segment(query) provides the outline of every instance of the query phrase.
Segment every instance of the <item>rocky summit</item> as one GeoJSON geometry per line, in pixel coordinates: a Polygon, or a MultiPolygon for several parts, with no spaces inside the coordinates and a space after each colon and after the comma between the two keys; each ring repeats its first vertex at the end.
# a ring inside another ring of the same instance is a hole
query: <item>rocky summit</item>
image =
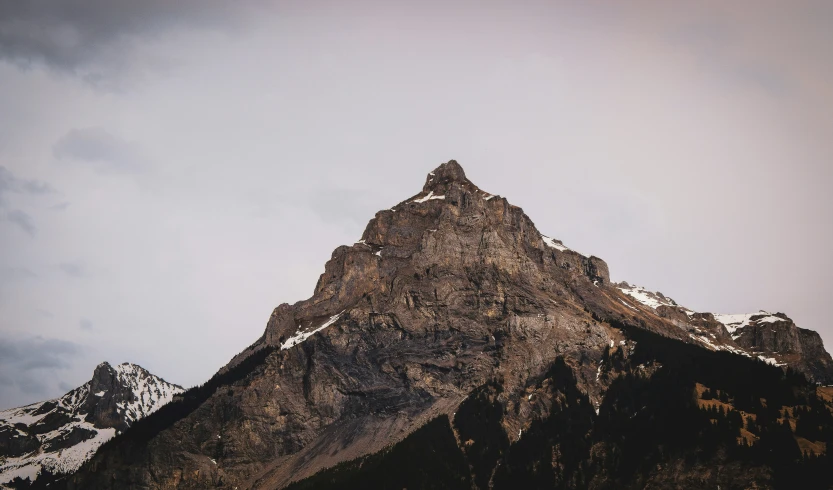
{"type": "Polygon", "coordinates": [[[74,472],[95,453],[102,444],[128,428],[134,422],[154,412],[184,390],[153,375],[138,365],[126,363],[114,367],[105,362],[96,367],[90,381],[58,398],[0,412],[0,487],[5,485],[26,486],[38,480],[38,486],[46,486],[54,477],[74,472]]]}
{"type": "Polygon", "coordinates": [[[484,488],[808,488],[833,484],[827,443],[833,438],[831,406],[833,363],[816,333],[799,328],[784,314],[719,315],[688,310],[663,294],[611,280],[608,266],[601,258],[585,255],[540,232],[522,209],[472,183],[453,159],[429,173],[421,192],[374,216],[358,242],[335,249],[309,300],[275,307],[262,336],[205,384],[185,392],[102,447],[79,471],[54,483],[72,489],[484,488]]]}

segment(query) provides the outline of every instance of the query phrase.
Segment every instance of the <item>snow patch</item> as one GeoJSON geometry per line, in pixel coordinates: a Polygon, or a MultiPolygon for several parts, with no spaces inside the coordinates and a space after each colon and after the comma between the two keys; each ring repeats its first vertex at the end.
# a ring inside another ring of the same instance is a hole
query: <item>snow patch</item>
{"type": "Polygon", "coordinates": [[[305,341],[311,336],[336,322],[338,318],[345,312],[343,311],[330,317],[331,318],[317,328],[296,334],[281,345],[281,350],[288,349],[305,341]]]}
{"type": "Polygon", "coordinates": [[[410,202],[415,203],[423,203],[429,200],[436,199],[445,199],[445,195],[437,195],[435,196],[431,190],[426,196],[422,198],[417,198],[410,202]]]}
{"type": "Polygon", "coordinates": [[[620,299],[620,302],[627,307],[635,311],[639,311],[638,309],[629,304],[623,300],[620,299]]]}
{"type": "Polygon", "coordinates": [[[630,288],[619,287],[618,289],[640,303],[653,309],[665,304],[666,303],[661,302],[657,296],[641,287],[633,286],[630,288]]]}
{"type": "Polygon", "coordinates": [[[778,363],[776,359],[770,357],[766,357],[762,355],[758,355],[758,359],[767,363],[768,364],[779,367],[786,365],[785,363],[778,363]]]}
{"type": "MultiPolygon", "coordinates": [[[[629,296],[640,303],[650,308],[655,310],[660,306],[664,306],[679,307],[679,305],[672,299],[647,290],[643,287],[634,285],[627,287],[617,287],[621,292],[629,296]]],[[[686,308],[682,308],[690,318],[694,313],[694,312],[686,308]]]]}
{"type": "Polygon", "coordinates": [[[542,235],[542,239],[547,246],[551,247],[563,252],[571,249],[565,246],[560,242],[548,236],[542,235]]]}
{"type": "Polygon", "coordinates": [[[689,334],[690,337],[695,340],[698,341],[706,346],[712,350],[717,351],[715,350],[720,350],[715,344],[710,341],[707,337],[700,335],[689,334]]]}

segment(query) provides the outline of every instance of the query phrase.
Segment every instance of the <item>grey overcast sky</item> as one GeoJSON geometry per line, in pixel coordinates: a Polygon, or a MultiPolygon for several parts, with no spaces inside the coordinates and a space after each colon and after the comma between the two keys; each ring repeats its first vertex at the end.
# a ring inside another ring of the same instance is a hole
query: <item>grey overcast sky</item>
{"type": "Polygon", "coordinates": [[[334,247],[356,241],[374,213],[418,192],[430,169],[456,158],[474,183],[523,207],[540,229],[580,251],[606,259],[613,277],[663,292],[692,309],[715,312],[783,311],[833,345],[830,304],[833,258],[833,2],[821,1],[579,2],[472,1],[372,2],[170,0],[0,0],[0,409],[53,397],[88,380],[98,362],[136,362],[170,381],[187,386],[202,382],[260,335],[274,306],[308,298],[334,247]]]}

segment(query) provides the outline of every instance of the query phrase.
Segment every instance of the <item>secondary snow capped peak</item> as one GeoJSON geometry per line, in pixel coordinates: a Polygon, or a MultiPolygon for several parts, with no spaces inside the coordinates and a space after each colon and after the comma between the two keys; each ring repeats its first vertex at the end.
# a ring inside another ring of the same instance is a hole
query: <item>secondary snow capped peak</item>
{"type": "Polygon", "coordinates": [[[106,361],[95,367],[91,380],[59,398],[0,412],[0,486],[17,477],[34,481],[44,470],[54,474],[73,472],[93,455],[98,447],[137,420],[153,412],[172,400],[173,396],[184,391],[181,387],[168,383],[136,364],[124,363],[114,367],[106,361]]]}

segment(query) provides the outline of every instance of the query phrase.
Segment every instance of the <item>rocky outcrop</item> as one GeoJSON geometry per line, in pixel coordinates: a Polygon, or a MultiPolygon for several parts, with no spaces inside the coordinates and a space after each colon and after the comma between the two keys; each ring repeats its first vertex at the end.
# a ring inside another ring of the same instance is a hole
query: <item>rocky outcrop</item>
{"type": "Polygon", "coordinates": [[[833,360],[830,355],[825,349],[820,335],[815,331],[796,327],[799,334],[799,343],[802,355],[798,370],[806,374],[810,379],[815,381],[820,384],[829,385],[833,384],[833,360]]]}
{"type": "Polygon", "coordinates": [[[737,344],[748,351],[773,360],[778,363],[804,373],[811,380],[825,385],[833,384],[833,360],[830,355],[824,348],[822,340],[817,332],[797,327],[793,321],[783,313],[768,314],[764,313],[750,315],[743,325],[736,328],[734,338],[737,344]]]}
{"type": "Polygon", "coordinates": [[[801,354],[802,350],[800,336],[797,328],[793,322],[782,313],[772,315],[766,314],[752,315],[749,321],[749,325],[737,329],[735,339],[738,345],[756,352],[775,352],[786,355],[791,354],[801,354]],[[765,319],[769,321],[760,321],[765,319]]]}

